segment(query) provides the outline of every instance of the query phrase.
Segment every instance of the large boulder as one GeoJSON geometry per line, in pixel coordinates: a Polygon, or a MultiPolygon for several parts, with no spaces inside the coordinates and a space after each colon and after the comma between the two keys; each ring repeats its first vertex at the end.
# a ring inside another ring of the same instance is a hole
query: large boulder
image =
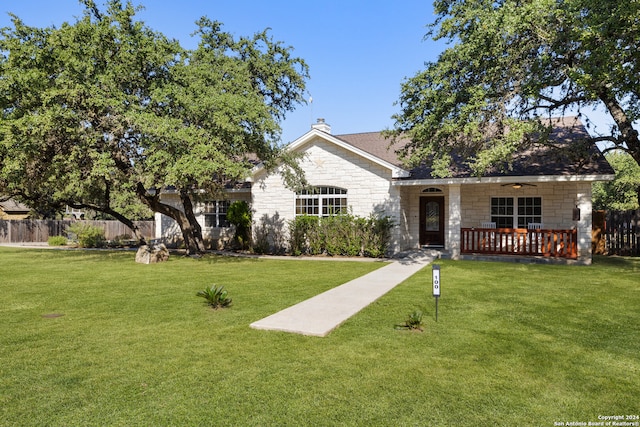
{"type": "Polygon", "coordinates": [[[137,263],[148,264],[161,262],[169,260],[169,252],[167,248],[164,244],[160,243],[161,244],[147,245],[140,246],[136,254],[135,260],[137,263]]]}

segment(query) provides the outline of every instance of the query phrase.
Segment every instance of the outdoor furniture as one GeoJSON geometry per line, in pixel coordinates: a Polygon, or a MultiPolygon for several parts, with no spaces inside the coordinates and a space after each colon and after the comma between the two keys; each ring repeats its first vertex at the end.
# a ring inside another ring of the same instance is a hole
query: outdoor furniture
{"type": "MultiPolygon", "coordinates": [[[[495,234],[493,231],[489,231],[485,230],[482,236],[482,241],[481,245],[483,249],[487,250],[491,250],[495,245],[495,234]]],[[[496,229],[496,222],[487,221],[489,222],[481,222],[481,228],[486,229],[496,229]]]]}

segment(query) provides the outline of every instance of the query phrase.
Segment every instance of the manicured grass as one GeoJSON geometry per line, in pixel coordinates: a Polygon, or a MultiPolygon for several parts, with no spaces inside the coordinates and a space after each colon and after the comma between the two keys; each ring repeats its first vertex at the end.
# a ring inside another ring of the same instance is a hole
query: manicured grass
{"type": "Polygon", "coordinates": [[[640,339],[640,259],[600,258],[590,267],[441,261],[442,295],[436,324],[428,266],[324,338],[249,329],[249,323],[379,267],[381,263],[236,259],[210,256],[199,260],[174,256],[167,264],[135,265],[132,252],[24,250],[0,248],[0,425],[545,425],[573,421],[596,422],[599,415],[640,414],[640,339]],[[233,300],[233,307],[213,312],[194,293],[213,283],[225,286],[233,300]],[[425,312],[425,332],[395,330],[415,308],[425,312]],[[55,313],[64,315],[53,319],[42,315],[55,313]]]}

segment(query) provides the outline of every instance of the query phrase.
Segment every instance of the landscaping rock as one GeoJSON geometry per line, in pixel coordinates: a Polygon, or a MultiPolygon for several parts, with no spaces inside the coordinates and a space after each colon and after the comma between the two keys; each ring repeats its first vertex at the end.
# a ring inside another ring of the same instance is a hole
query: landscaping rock
{"type": "Polygon", "coordinates": [[[161,262],[169,260],[169,252],[166,246],[162,244],[150,245],[144,245],[139,248],[136,254],[135,260],[137,263],[148,264],[161,262]]]}

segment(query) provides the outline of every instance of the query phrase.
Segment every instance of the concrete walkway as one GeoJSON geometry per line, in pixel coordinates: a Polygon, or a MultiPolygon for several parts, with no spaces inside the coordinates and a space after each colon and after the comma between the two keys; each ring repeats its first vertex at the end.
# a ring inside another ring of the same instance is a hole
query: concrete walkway
{"type": "Polygon", "coordinates": [[[324,337],[349,318],[354,315],[424,267],[434,259],[433,255],[422,252],[413,252],[398,260],[392,262],[388,265],[302,302],[251,324],[252,328],[256,329],[281,331],[306,335],[324,337]]]}

